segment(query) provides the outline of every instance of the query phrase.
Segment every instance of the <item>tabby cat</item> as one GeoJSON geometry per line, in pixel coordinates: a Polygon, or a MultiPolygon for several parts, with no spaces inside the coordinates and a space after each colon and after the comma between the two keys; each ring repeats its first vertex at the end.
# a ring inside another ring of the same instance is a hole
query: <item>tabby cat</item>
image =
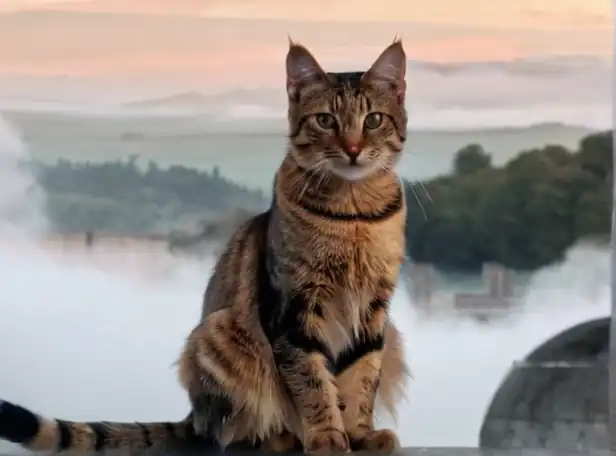
{"type": "Polygon", "coordinates": [[[223,448],[234,442],[246,441],[282,452],[298,443],[307,454],[316,455],[360,449],[396,449],[400,444],[393,430],[375,430],[374,413],[376,396],[392,415],[407,376],[400,336],[388,316],[389,303],[395,289],[404,253],[405,202],[403,189],[395,171],[406,137],[407,118],[404,106],[406,58],[401,41],[393,41],[366,72],[326,73],[307,49],[291,41],[286,60],[289,132],[289,149],[275,177],[272,208],[248,220],[233,235],[218,262],[204,294],[202,322],[191,332],[179,361],[179,378],[190,399],[193,411],[185,421],[173,424],[76,423],[44,419],[8,402],[0,412],[0,436],[35,450],[102,450],[110,448],[139,448],[163,446],[171,437],[182,439],[198,436],[215,441],[223,448]]]}

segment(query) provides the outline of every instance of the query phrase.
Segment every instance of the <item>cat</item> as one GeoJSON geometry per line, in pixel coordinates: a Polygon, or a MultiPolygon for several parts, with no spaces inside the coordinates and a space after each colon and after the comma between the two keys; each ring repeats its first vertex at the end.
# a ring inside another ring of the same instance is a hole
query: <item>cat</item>
{"type": "Polygon", "coordinates": [[[405,80],[407,61],[401,40],[395,39],[365,72],[326,72],[306,47],[290,41],[286,62],[289,134],[288,150],[275,177],[271,209],[248,220],[234,233],[217,263],[204,293],[202,320],[190,333],[179,360],[179,379],[190,400],[193,412],[182,422],[164,425],[73,423],[46,419],[13,405],[28,415],[29,429],[7,436],[0,411],[0,436],[34,449],[52,451],[72,449],[140,448],[165,444],[166,439],[181,434],[211,439],[224,448],[233,443],[245,441],[277,451],[286,451],[297,445],[310,456],[354,450],[393,450],[401,446],[393,429],[375,429],[374,410],[377,397],[392,415],[408,375],[400,336],[388,315],[405,250],[405,203],[403,187],[395,171],[406,139],[405,80]]]}

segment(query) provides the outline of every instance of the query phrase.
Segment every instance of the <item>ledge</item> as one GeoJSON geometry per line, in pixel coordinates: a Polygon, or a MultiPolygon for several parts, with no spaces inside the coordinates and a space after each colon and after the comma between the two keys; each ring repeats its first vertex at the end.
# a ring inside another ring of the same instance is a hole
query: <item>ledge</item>
{"type": "MultiPolygon", "coordinates": [[[[589,456],[609,456],[609,450],[586,450],[578,452],[569,452],[557,450],[533,449],[534,448],[525,449],[497,450],[474,448],[415,448],[407,447],[390,454],[390,456],[574,456],[578,455],[589,456]]],[[[173,451],[162,454],[165,456],[204,456],[205,453],[209,456],[219,455],[232,456],[239,456],[254,455],[256,451],[242,450],[235,450],[229,449],[223,453],[219,451],[212,451],[210,448],[206,453],[193,447],[193,450],[177,451],[173,451]]],[[[380,456],[387,453],[356,452],[349,455],[366,456],[380,456]]],[[[259,456],[280,456],[282,453],[267,453],[258,451],[259,456]]],[[[0,456],[23,456],[24,453],[2,453],[0,456]]],[[[122,452],[113,452],[114,456],[124,456],[126,455],[122,452]]],[[[287,455],[293,454],[298,455],[300,453],[287,453],[287,455]]],[[[69,453],[73,456],[78,456],[74,453],[69,453]]]]}

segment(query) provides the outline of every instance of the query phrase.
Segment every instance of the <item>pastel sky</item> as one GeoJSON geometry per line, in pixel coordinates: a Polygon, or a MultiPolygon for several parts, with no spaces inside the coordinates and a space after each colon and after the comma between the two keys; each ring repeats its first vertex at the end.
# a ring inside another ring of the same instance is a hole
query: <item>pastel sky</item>
{"type": "Polygon", "coordinates": [[[51,76],[60,75],[104,78],[175,77],[188,74],[215,85],[251,82],[259,86],[280,73],[287,44],[287,33],[308,46],[324,64],[343,66],[366,65],[397,33],[402,36],[410,59],[443,62],[507,60],[523,57],[570,54],[609,56],[612,46],[611,4],[607,0],[284,0],[0,0],[0,74],[51,76]]]}

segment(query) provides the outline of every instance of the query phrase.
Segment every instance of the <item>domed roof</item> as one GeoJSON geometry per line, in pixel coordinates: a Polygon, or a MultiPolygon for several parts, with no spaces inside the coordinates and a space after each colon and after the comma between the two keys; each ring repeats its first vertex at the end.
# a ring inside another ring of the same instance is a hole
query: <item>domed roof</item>
{"type": "Polygon", "coordinates": [[[480,432],[480,446],[484,448],[552,448],[564,451],[591,448],[595,449],[608,448],[607,424],[608,420],[608,358],[610,318],[602,318],[583,323],[564,331],[550,339],[528,355],[523,362],[515,363],[496,393],[489,407],[480,432]]]}

